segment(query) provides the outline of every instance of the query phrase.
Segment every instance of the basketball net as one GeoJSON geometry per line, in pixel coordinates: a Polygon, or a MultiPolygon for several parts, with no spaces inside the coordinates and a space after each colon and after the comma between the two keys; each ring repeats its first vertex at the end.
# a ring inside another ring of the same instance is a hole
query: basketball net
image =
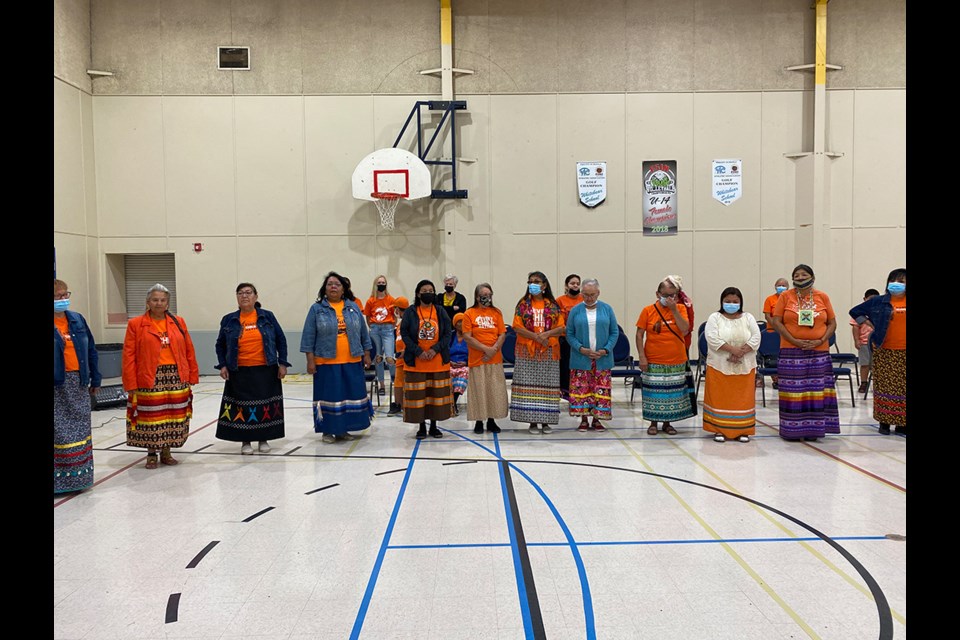
{"type": "Polygon", "coordinates": [[[373,192],[370,196],[374,199],[380,218],[381,222],[384,228],[390,230],[394,229],[394,215],[399,202],[401,199],[401,195],[397,193],[383,192],[373,192]]]}

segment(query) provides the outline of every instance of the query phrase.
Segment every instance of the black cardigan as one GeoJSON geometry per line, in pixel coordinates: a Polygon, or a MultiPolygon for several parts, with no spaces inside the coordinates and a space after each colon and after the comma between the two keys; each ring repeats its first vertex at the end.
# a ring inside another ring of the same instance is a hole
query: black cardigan
{"type": "MultiPolygon", "coordinates": [[[[403,351],[403,358],[406,366],[414,367],[418,356],[423,352],[419,345],[419,340],[418,336],[420,321],[417,311],[419,305],[415,304],[405,309],[401,322],[400,331],[405,347],[403,351]]],[[[453,330],[451,319],[440,305],[434,305],[438,326],[437,343],[433,349],[439,352],[444,364],[450,363],[450,335],[453,330]]]]}

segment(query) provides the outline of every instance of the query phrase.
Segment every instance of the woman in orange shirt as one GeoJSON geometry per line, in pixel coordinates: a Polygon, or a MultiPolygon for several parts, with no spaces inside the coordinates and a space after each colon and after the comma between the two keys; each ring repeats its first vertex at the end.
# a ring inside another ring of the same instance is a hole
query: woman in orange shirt
{"type": "Polygon", "coordinates": [[[642,310],[637,320],[636,342],[639,355],[638,361],[641,372],[643,419],[651,421],[646,433],[653,435],[658,434],[658,422],[663,421],[663,431],[669,435],[677,435],[676,431],[671,422],[696,416],[685,382],[687,363],[687,349],[685,337],[691,331],[686,307],[683,303],[678,304],[680,289],[669,276],[659,283],[656,293],[657,300],[642,310]]]}
{"type": "Polygon", "coordinates": [[[91,396],[95,395],[101,384],[101,375],[98,368],[98,354],[92,333],[82,315],[68,310],[71,294],[65,281],[54,279],[54,392],[53,396],[54,440],[54,494],[79,491],[92,485],[94,477],[94,464],[91,429],[91,396]]]}
{"type": "Polygon", "coordinates": [[[501,429],[495,419],[507,417],[508,411],[508,401],[501,349],[506,337],[506,330],[502,312],[493,305],[493,291],[489,283],[481,283],[475,288],[473,305],[465,312],[463,322],[463,334],[469,348],[468,357],[469,376],[468,383],[467,420],[475,422],[474,433],[483,434],[485,420],[487,432],[499,433],[501,429]]]}
{"type": "Polygon", "coordinates": [[[887,279],[886,294],[869,299],[851,309],[849,314],[859,325],[868,324],[874,328],[869,338],[873,347],[872,362],[872,377],[874,384],[874,419],[879,422],[879,432],[887,436],[891,433],[890,426],[894,425],[897,433],[906,433],[907,428],[906,349],[906,284],[907,280],[905,267],[890,272],[887,279]]]}
{"type": "Polygon", "coordinates": [[[271,450],[268,440],[284,438],[284,414],[282,381],[290,364],[287,360],[287,342],[282,329],[273,313],[261,307],[256,288],[252,283],[244,282],[236,287],[238,310],[222,317],[216,347],[220,377],[225,381],[221,402],[216,437],[223,440],[241,443],[241,454],[248,455],[253,453],[251,442],[257,439],[259,452],[267,454],[271,450]]]}
{"type": "Polygon", "coordinates": [[[402,413],[402,403],[404,379],[404,369],[403,354],[404,346],[400,331],[403,313],[409,306],[409,302],[405,296],[398,296],[394,301],[394,354],[395,377],[393,379],[393,400],[389,406],[387,416],[394,416],[402,413]]]}
{"type": "Polygon", "coordinates": [[[839,417],[832,362],[829,352],[829,339],[836,332],[837,322],[829,297],[821,291],[814,289],[815,276],[812,268],[804,263],[795,267],[792,273],[793,288],[781,294],[775,306],[772,321],[775,329],[781,336],[778,370],[780,435],[784,440],[815,440],[829,434],[840,434],[839,417]]]}
{"type": "Polygon", "coordinates": [[[429,435],[435,438],[443,437],[436,423],[451,417],[452,399],[450,372],[450,335],[452,331],[451,318],[438,303],[433,283],[428,280],[422,280],[417,284],[414,304],[405,311],[401,324],[401,333],[404,343],[404,374],[403,421],[407,423],[420,424],[416,439],[426,438],[428,434],[427,425],[429,421],[429,435]]]}
{"type": "Polygon", "coordinates": [[[559,372],[560,348],[558,338],[566,330],[562,311],[552,293],[548,279],[542,271],[529,272],[527,283],[527,291],[517,304],[514,312],[513,327],[517,334],[514,371],[511,388],[510,417],[511,421],[528,423],[530,434],[548,434],[552,432],[552,425],[559,422],[560,381],[559,372]]]}
{"type": "Polygon", "coordinates": [[[387,279],[384,275],[379,275],[374,279],[371,295],[367,300],[363,310],[369,324],[370,337],[376,348],[375,370],[378,383],[378,394],[385,395],[385,388],[384,361],[388,364],[392,382],[395,375],[395,367],[393,363],[395,355],[394,344],[394,315],[393,311],[394,299],[389,293],[387,279]]]}
{"type": "MultiPolygon", "coordinates": [[[[565,293],[555,299],[561,308],[565,325],[571,309],[583,300],[580,289],[582,280],[578,274],[569,274],[565,280],[565,293]]],[[[560,382],[561,398],[569,401],[570,373],[570,347],[566,340],[566,334],[559,335],[560,353],[560,382]]]]}
{"type": "Polygon", "coordinates": [[[151,286],[146,299],[147,309],[145,313],[128,321],[122,356],[122,373],[123,387],[128,392],[127,411],[127,446],[147,448],[146,469],[157,469],[157,450],[160,454],[159,463],[166,465],[175,465],[179,462],[171,456],[170,448],[183,446],[188,438],[190,421],[192,416],[192,385],[199,383],[199,371],[193,344],[184,319],[168,312],[170,294],[169,289],[159,283],[151,286]]]}

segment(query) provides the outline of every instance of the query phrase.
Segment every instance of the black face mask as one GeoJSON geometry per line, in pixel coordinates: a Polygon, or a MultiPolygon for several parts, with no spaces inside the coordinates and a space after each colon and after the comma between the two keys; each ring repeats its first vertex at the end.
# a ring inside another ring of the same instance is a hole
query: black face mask
{"type": "Polygon", "coordinates": [[[419,298],[421,303],[425,304],[430,305],[434,304],[435,300],[435,292],[425,292],[420,294],[419,298]]]}
{"type": "Polygon", "coordinates": [[[377,287],[377,291],[382,292],[386,290],[387,286],[386,284],[378,284],[377,287]]]}
{"type": "Polygon", "coordinates": [[[570,296],[575,297],[580,294],[580,289],[578,288],[570,288],[569,287],[568,292],[570,296]]]}
{"type": "Polygon", "coordinates": [[[446,285],[445,284],[444,289],[447,293],[451,293],[453,292],[455,288],[454,285],[446,285]]]}

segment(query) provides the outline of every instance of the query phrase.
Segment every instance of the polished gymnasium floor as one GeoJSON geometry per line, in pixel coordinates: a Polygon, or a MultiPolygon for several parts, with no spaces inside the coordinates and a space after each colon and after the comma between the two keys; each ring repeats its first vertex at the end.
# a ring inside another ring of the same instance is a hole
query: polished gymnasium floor
{"type": "Polygon", "coordinates": [[[414,440],[415,429],[379,408],[372,427],[355,441],[324,445],[312,430],[310,384],[306,376],[290,376],[285,383],[286,438],[272,442],[272,453],[241,456],[238,445],[215,439],[221,380],[211,375],[196,386],[192,434],[175,467],[145,470],[143,451],[126,447],[121,408],[93,412],[96,485],[78,495],[54,497],[54,636],[57,640],[147,638],[373,639],[598,638],[681,640],[877,639],[906,638],[906,436],[880,436],[871,414],[872,396],[852,407],[846,382],[839,385],[842,435],[814,442],[784,442],[777,436],[776,392],[767,386],[767,408],[759,406],[757,436],[748,443],[715,443],[697,418],[677,423],[678,436],[647,436],[638,398],[631,405],[627,386],[614,386],[614,420],[606,433],[577,433],[577,420],[565,415],[552,435],[531,436],[523,425],[501,420],[502,434],[476,436],[464,418],[447,420],[443,439],[414,440]]]}

